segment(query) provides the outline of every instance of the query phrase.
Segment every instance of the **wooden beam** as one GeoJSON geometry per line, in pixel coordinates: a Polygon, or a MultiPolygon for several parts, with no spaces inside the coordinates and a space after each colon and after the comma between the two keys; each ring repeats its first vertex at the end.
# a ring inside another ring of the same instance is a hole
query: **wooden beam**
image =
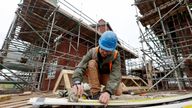
{"type": "Polygon", "coordinates": [[[58,88],[59,84],[62,79],[63,74],[62,76],[61,72],[55,84],[53,91],[53,93],[55,93],[57,88],[58,88]]]}
{"type": "Polygon", "coordinates": [[[53,92],[55,94],[57,90],[60,85],[64,85],[63,91],[65,89],[67,89],[67,90],[71,88],[71,82],[72,84],[70,76],[72,76],[74,71],[70,70],[62,70],[60,73],[58,78],[56,82],[54,87],[53,92]]]}
{"type": "Polygon", "coordinates": [[[66,89],[70,89],[71,87],[71,83],[69,77],[67,73],[65,73],[63,74],[65,86],[66,89]]]}
{"type": "Polygon", "coordinates": [[[131,90],[147,90],[149,88],[146,86],[142,86],[138,87],[132,86],[133,87],[129,86],[131,87],[126,87],[122,89],[126,91],[131,90]]]}
{"type": "MultiPolygon", "coordinates": [[[[187,94],[185,95],[179,95],[170,97],[154,98],[135,99],[113,100],[109,100],[108,106],[120,106],[133,107],[149,106],[153,106],[153,108],[156,108],[152,105],[157,104],[164,105],[165,103],[169,103],[173,105],[178,103],[178,101],[186,99],[192,98],[192,94],[187,94]]],[[[68,99],[66,98],[46,98],[34,97],[29,100],[29,104],[36,105],[36,106],[39,105],[63,105],[80,106],[106,106],[98,101],[100,100],[93,100],[79,99],[79,101],[77,102],[68,102],[68,99]]],[[[173,107],[176,108],[182,108],[180,107],[173,107]]],[[[192,102],[190,101],[192,100],[188,100],[188,102],[192,102]]],[[[185,105],[189,105],[189,104],[185,104],[185,105]]],[[[191,103],[190,104],[191,105],[191,103]]]]}
{"type": "Polygon", "coordinates": [[[5,101],[11,99],[11,95],[0,95],[0,102],[5,101]]]}

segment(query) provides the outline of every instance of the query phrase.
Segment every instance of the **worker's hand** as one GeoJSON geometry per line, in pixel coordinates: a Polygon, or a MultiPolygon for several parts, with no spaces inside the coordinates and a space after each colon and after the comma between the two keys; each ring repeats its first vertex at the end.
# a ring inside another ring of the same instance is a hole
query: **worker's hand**
{"type": "Polygon", "coordinates": [[[83,86],[80,84],[75,84],[72,88],[74,93],[78,96],[80,96],[81,97],[84,91],[83,86]]]}
{"type": "Polygon", "coordinates": [[[104,92],[100,95],[99,100],[100,102],[107,105],[110,99],[110,94],[108,92],[104,92]]]}

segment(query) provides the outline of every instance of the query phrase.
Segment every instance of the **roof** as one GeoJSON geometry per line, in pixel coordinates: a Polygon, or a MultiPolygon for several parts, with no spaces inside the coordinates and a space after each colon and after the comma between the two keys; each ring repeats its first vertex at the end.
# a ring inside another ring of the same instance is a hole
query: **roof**
{"type": "MultiPolygon", "coordinates": [[[[18,35],[19,39],[35,44],[38,43],[38,44],[39,46],[41,42],[46,42],[44,41],[49,39],[48,35],[43,37],[42,33],[49,33],[49,30],[45,31],[48,26],[50,27],[52,22],[46,19],[51,19],[53,16],[53,12],[56,12],[55,19],[54,30],[53,28],[51,37],[50,41],[50,44],[52,44],[54,39],[60,35],[63,34],[75,36],[77,36],[79,29],[80,31],[80,38],[81,40],[85,40],[92,44],[96,43],[95,42],[95,37],[100,37],[101,33],[89,25],[85,23],[80,19],[72,15],[61,8],[49,3],[44,1],[45,0],[35,0],[37,1],[24,0],[22,5],[21,3],[20,7],[21,13],[17,13],[21,18],[16,19],[18,20],[17,24],[19,27],[20,32],[18,35]],[[26,33],[26,31],[28,31],[31,33],[26,33]],[[38,42],[34,43],[38,40],[40,41],[38,42]],[[32,27],[29,26],[31,25],[32,27]],[[80,29],[78,28],[81,27],[80,29]]],[[[129,51],[129,49],[126,49],[120,45],[118,45],[118,49],[123,50],[124,50],[126,54],[125,56],[127,59],[131,58],[135,58],[138,56],[132,52],[129,51]]]]}

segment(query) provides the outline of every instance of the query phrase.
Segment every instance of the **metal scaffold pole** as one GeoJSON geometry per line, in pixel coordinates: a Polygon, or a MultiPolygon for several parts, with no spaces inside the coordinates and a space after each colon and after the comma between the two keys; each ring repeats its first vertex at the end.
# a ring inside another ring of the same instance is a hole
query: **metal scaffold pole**
{"type": "MultiPolygon", "coordinates": [[[[54,24],[55,23],[55,15],[56,15],[56,11],[58,8],[57,7],[55,11],[53,11],[53,18],[52,17],[51,28],[50,28],[49,36],[48,36],[48,41],[47,42],[48,43],[45,51],[45,55],[43,60],[43,64],[42,64],[41,72],[40,72],[40,79],[39,80],[38,88],[40,90],[41,89],[42,77],[43,77],[43,73],[45,71],[44,68],[45,68],[45,63],[47,58],[47,55],[49,51],[48,49],[49,49],[49,46],[50,45],[49,42],[50,42],[51,36],[52,35],[52,30],[53,30],[54,24]]],[[[48,89],[49,89],[49,85],[48,85],[48,89]]],[[[50,80],[49,81],[50,82],[50,80]]],[[[49,83],[48,84],[49,84],[49,83]]]]}
{"type": "Polygon", "coordinates": [[[192,45],[191,42],[192,37],[191,36],[191,24],[189,23],[191,20],[191,11],[186,1],[181,0],[177,1],[166,1],[162,2],[150,0],[148,1],[140,1],[135,0],[135,6],[140,12],[140,14],[137,13],[138,25],[140,29],[139,22],[146,28],[144,33],[140,28],[141,37],[140,35],[142,46],[142,50],[144,58],[144,63],[149,60],[153,61],[152,65],[155,73],[153,75],[152,82],[156,84],[152,86],[152,88],[157,87],[155,88],[161,87],[161,89],[168,89],[169,87],[173,87],[177,84],[178,89],[181,90],[187,86],[189,86],[187,83],[189,75],[185,70],[185,60],[192,59],[187,55],[190,55],[192,50],[190,50],[192,45]],[[170,80],[164,80],[165,77],[169,77],[170,80]],[[186,80],[180,80],[185,77],[186,80]],[[145,8],[146,5],[149,8],[145,8]],[[173,70],[175,73],[174,75],[173,70]]]}

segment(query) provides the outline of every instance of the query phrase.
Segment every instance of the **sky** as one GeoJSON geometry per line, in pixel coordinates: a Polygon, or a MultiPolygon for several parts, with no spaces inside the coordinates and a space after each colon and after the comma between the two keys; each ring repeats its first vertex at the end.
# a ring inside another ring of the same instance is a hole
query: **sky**
{"type": "MultiPolygon", "coordinates": [[[[139,29],[136,23],[136,11],[135,6],[131,6],[134,2],[134,0],[67,0],[67,1],[80,10],[88,16],[94,20],[97,21],[100,19],[104,19],[107,23],[108,21],[110,25],[119,38],[123,40],[127,43],[132,47],[136,48],[140,48],[139,38],[140,32],[139,34],[139,29]]],[[[13,20],[15,13],[14,13],[18,6],[17,5],[22,0],[2,0],[0,4],[0,15],[1,13],[0,22],[0,48],[1,48],[11,23],[13,20]]]]}

